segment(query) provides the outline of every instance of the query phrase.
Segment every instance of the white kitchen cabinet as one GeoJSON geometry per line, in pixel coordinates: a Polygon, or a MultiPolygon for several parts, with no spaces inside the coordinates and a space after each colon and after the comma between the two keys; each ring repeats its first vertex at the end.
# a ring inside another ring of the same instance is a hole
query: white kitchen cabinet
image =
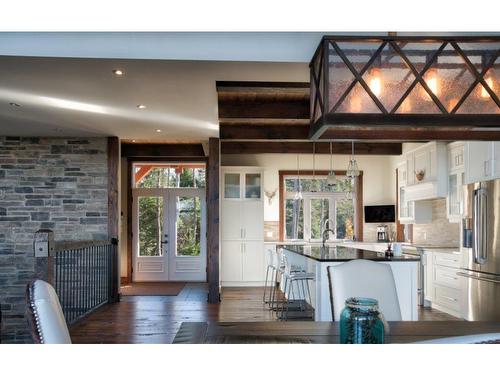
{"type": "Polygon", "coordinates": [[[447,194],[447,151],[445,143],[432,141],[405,154],[406,166],[407,171],[406,174],[407,178],[405,191],[407,200],[414,201],[445,198],[447,194]]]}
{"type": "Polygon", "coordinates": [[[427,303],[430,303],[432,308],[442,311],[457,317],[461,318],[460,308],[461,300],[461,287],[460,280],[456,273],[459,271],[460,259],[460,254],[457,252],[443,252],[432,250],[434,251],[424,251],[424,275],[425,279],[424,290],[424,297],[427,303]]]}
{"type": "Polygon", "coordinates": [[[221,273],[223,286],[249,286],[262,285],[264,281],[264,208],[262,194],[262,170],[252,167],[226,167],[222,169],[221,214],[221,273]]]}
{"type": "Polygon", "coordinates": [[[467,184],[500,178],[500,142],[471,141],[465,143],[465,183],[467,184]]]}
{"type": "Polygon", "coordinates": [[[446,203],[447,205],[447,217],[450,222],[459,223],[462,218],[464,211],[464,192],[463,188],[465,171],[464,158],[464,150],[465,144],[462,142],[455,142],[448,145],[448,191],[446,203]]]}
{"type": "Polygon", "coordinates": [[[242,267],[242,281],[247,282],[256,282],[258,283],[263,281],[265,276],[264,273],[264,243],[261,241],[246,241],[242,243],[243,258],[242,267]]]}
{"type": "Polygon", "coordinates": [[[398,166],[398,209],[398,220],[403,224],[413,224],[428,223],[432,221],[432,202],[428,201],[412,201],[407,198],[407,161],[398,166]]]}
{"type": "Polygon", "coordinates": [[[222,247],[221,256],[221,278],[223,283],[238,282],[242,282],[242,268],[243,260],[242,243],[239,241],[224,241],[224,239],[221,243],[222,247]]]}

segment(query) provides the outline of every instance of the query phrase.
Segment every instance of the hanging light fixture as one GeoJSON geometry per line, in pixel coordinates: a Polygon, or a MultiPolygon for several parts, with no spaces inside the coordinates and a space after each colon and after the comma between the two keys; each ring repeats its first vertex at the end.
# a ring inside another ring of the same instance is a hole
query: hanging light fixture
{"type": "Polygon", "coordinates": [[[335,173],[333,169],[333,153],[332,142],[330,142],[330,170],[327,176],[327,185],[331,187],[333,187],[337,185],[337,181],[335,173]]]}
{"type": "Polygon", "coordinates": [[[313,170],[313,175],[312,182],[310,190],[312,192],[317,192],[318,190],[316,177],[315,179],[315,150],[316,152],[315,142],[313,142],[313,158],[312,162],[313,170]]]}
{"type": "MultiPolygon", "coordinates": [[[[481,88],[481,97],[485,99],[489,98],[491,96],[483,85],[481,88]]],[[[492,78],[490,77],[489,77],[485,79],[486,84],[490,87],[489,88],[493,90],[494,86],[494,82],[492,78]]]]}
{"type": "Polygon", "coordinates": [[[352,143],[352,155],[350,160],[348,166],[346,173],[346,176],[352,179],[359,176],[360,172],[358,167],[357,162],[354,157],[354,140],[352,143]]]}
{"type": "Polygon", "coordinates": [[[380,69],[374,67],[371,71],[369,85],[370,89],[373,93],[375,96],[379,97],[382,91],[382,85],[381,74],[380,69]]]}
{"type": "Polygon", "coordinates": [[[297,154],[297,190],[294,197],[295,200],[301,200],[302,198],[301,186],[300,182],[300,178],[299,161],[299,154],[297,154]]]}

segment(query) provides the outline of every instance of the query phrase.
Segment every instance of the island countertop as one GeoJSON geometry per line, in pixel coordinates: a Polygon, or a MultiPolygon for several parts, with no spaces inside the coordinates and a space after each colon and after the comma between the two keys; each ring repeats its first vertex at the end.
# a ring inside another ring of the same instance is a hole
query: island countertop
{"type": "Polygon", "coordinates": [[[292,245],[286,244],[284,245],[278,245],[278,247],[298,254],[320,262],[344,262],[357,259],[363,259],[375,261],[394,262],[416,262],[420,260],[420,256],[404,254],[400,256],[386,257],[385,253],[367,250],[353,248],[336,245],[332,245],[323,247],[321,244],[313,245],[292,245]]]}

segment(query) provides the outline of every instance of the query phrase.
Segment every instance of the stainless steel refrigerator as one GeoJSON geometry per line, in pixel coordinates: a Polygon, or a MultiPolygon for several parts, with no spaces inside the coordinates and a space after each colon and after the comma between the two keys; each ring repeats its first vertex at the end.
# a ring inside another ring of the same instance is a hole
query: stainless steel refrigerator
{"type": "Polygon", "coordinates": [[[463,222],[463,233],[461,270],[457,273],[461,280],[462,292],[462,314],[467,320],[478,321],[500,321],[500,179],[490,181],[466,185],[465,213],[467,217],[463,222]]]}

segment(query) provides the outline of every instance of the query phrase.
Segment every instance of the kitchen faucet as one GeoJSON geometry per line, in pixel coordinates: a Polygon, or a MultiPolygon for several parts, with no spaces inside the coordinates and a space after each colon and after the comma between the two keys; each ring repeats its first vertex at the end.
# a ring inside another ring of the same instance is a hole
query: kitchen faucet
{"type": "Polygon", "coordinates": [[[334,230],[329,227],[330,228],[326,229],[327,224],[333,225],[333,227],[335,223],[334,223],[333,219],[329,218],[325,218],[321,225],[322,231],[322,245],[324,248],[327,239],[328,233],[329,232],[333,233],[335,237],[336,234],[334,230]]]}

